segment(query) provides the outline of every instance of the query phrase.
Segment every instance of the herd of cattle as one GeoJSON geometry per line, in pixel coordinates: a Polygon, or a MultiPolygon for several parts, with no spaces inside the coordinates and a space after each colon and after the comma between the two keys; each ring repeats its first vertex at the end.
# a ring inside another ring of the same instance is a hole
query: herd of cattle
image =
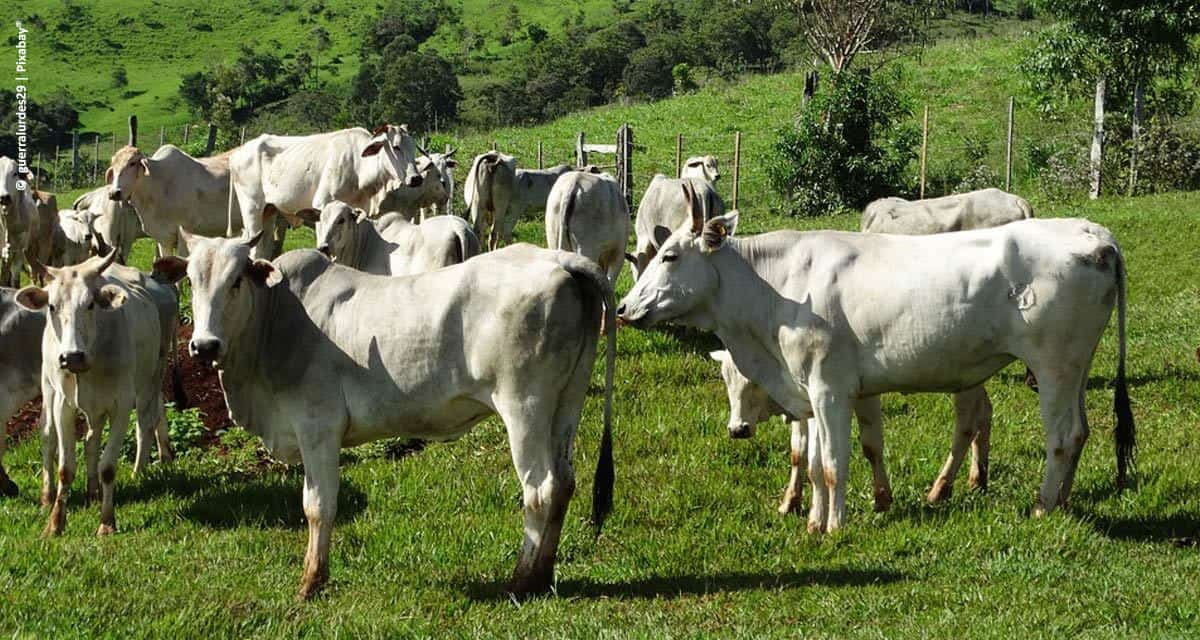
{"type": "MultiPolygon", "coordinates": [[[[300,595],[308,598],[325,584],[338,495],[339,449],[391,436],[453,440],[493,413],[507,428],[524,504],[524,539],[510,587],[515,594],[549,589],[561,527],[574,490],[573,447],[601,337],[607,341],[603,428],[594,489],[592,523],[598,530],[613,503],[612,396],[617,326],[645,328],[668,321],[716,333],[726,349],[715,353],[729,394],[731,437],[750,437],[756,424],[779,414],[791,424],[791,474],[780,512],[799,510],[804,476],[811,482],[810,532],[843,527],[853,413],[858,419],[862,452],[873,468],[876,510],[892,502],[883,456],[880,393],[953,392],[956,414],[951,451],[927,499],[946,500],[968,447],[972,448],[971,486],[986,487],[992,408],[983,383],[1015,358],[1025,362],[1037,383],[1045,432],[1046,466],[1035,515],[1067,503],[1088,429],[1083,400],[1091,361],[1114,307],[1118,310],[1119,346],[1115,400],[1118,483],[1123,485],[1134,450],[1134,429],[1125,382],[1125,267],[1120,248],[1108,230],[1082,219],[1034,219],[1027,201],[995,189],[914,202],[888,197],[865,208],[860,233],[781,231],[735,238],[739,212],[726,210],[714,184],[721,177],[714,157],[691,158],[681,178],[654,177],[634,218],[634,252],[627,253],[631,216],[616,180],[596,167],[520,170],[515,158],[493,151],[475,157],[464,182],[465,218],[452,215],[454,152],[427,154],[400,125],[295,137],[263,135],[224,155],[197,159],[168,144],[149,157],[133,146],[118,150],[106,173],[106,184],[59,212],[53,195],[33,191],[12,160],[0,157],[0,240],[5,284],[17,287],[26,268],[36,285],[0,289],[0,417],[42,395],[42,504],[50,508],[45,534],[62,534],[75,471],[75,416],[82,413],[89,426],[84,444],[87,497],[101,503],[99,534],[116,531],[113,497],[116,465],[132,410],[137,412],[135,474],[149,462],[152,443],[161,462],[171,460],[161,383],[174,355],[181,279],[190,280],[193,327],[190,356],[217,369],[232,421],[260,436],[275,458],[304,464],[303,506],[310,530],[300,595]],[[530,210],[544,210],[548,250],[510,242],[515,221],[530,210]],[[157,242],[159,255],[150,274],[122,265],[136,237],[145,235],[157,242]],[[316,227],[317,249],[279,253],[286,230],[302,223],[316,227]],[[634,286],[619,302],[613,289],[625,261],[632,262],[634,286]],[[104,422],[111,432],[101,452],[104,422]]],[[[19,493],[3,469],[0,436],[0,493],[19,493]]]]}

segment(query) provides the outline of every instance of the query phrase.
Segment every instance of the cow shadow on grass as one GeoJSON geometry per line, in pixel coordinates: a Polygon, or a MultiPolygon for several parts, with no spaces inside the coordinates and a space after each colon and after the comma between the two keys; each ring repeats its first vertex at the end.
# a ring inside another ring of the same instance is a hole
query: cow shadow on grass
{"type": "MultiPolygon", "coordinates": [[[[303,472],[297,470],[281,475],[221,478],[195,492],[180,511],[184,518],[213,529],[231,529],[247,527],[262,529],[300,529],[306,526],[302,503],[303,472]]],[[[341,524],[353,521],[366,507],[368,501],[364,493],[343,477],[338,494],[338,509],[336,523],[341,524]]],[[[244,474],[226,474],[230,476],[240,476],[244,474]]]]}
{"type": "MultiPolygon", "coordinates": [[[[557,583],[555,591],[559,598],[606,598],[631,599],[669,598],[755,590],[769,590],[774,591],[816,586],[849,587],[888,584],[908,579],[905,574],[887,569],[875,568],[862,569],[842,568],[771,573],[765,572],[731,572],[708,575],[681,575],[653,577],[607,583],[587,578],[563,580],[557,583]]],[[[468,582],[464,586],[469,598],[478,601],[501,601],[510,599],[505,582],[492,581],[488,582],[468,582]]]]}
{"type": "MultiPolygon", "coordinates": [[[[1200,547],[1200,512],[1184,508],[1163,513],[1162,507],[1151,513],[1114,513],[1096,509],[1094,505],[1114,497],[1118,492],[1112,481],[1090,484],[1073,492],[1071,500],[1070,513],[1086,521],[1099,534],[1114,540],[1141,542],[1171,542],[1177,546],[1200,547]]],[[[1171,488],[1154,501],[1160,505],[1190,505],[1194,491],[1193,487],[1182,485],[1171,488]]],[[[1138,476],[1134,475],[1135,484],[1125,491],[1137,491],[1138,476]]],[[[1141,478],[1144,483],[1151,478],[1141,478]]]]}

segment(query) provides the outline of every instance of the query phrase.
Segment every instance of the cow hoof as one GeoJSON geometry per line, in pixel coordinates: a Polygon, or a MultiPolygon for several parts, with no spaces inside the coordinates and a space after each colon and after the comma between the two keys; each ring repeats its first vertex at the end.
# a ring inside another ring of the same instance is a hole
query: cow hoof
{"type": "Polygon", "coordinates": [[[16,497],[19,493],[19,489],[17,485],[9,479],[5,479],[0,485],[0,493],[7,497],[16,497]]]}
{"type": "Polygon", "coordinates": [[[514,597],[521,598],[543,594],[550,592],[553,582],[553,566],[548,569],[540,570],[536,568],[527,572],[519,571],[514,573],[505,590],[514,597]]]}
{"type": "Polygon", "coordinates": [[[891,491],[888,489],[881,489],[876,492],[874,498],[874,511],[877,513],[882,513],[888,511],[892,505],[893,499],[891,491]]]}
{"type": "Polygon", "coordinates": [[[105,537],[110,536],[116,533],[116,529],[114,524],[107,524],[101,523],[97,531],[97,537],[105,537]]]}
{"type": "Polygon", "coordinates": [[[819,535],[824,533],[824,526],[822,523],[814,521],[810,519],[807,524],[807,533],[814,535],[819,535]]]}
{"type": "Polygon", "coordinates": [[[943,478],[938,478],[934,486],[930,491],[926,499],[929,503],[934,504],[945,501],[951,497],[953,487],[950,482],[943,478]]]}
{"type": "Polygon", "coordinates": [[[318,571],[310,573],[306,571],[305,575],[301,582],[301,586],[297,596],[297,601],[309,601],[318,595],[324,588],[328,580],[328,576],[327,572],[318,571]]]}
{"type": "Polygon", "coordinates": [[[778,508],[778,512],[782,515],[786,515],[800,511],[801,503],[801,495],[797,494],[793,495],[790,494],[785,496],[778,508]]]}
{"type": "Polygon", "coordinates": [[[1038,503],[1034,507],[1031,512],[1031,517],[1036,518],[1042,518],[1048,515],[1050,511],[1045,508],[1042,504],[1038,503]]]}
{"type": "Polygon", "coordinates": [[[983,492],[987,492],[987,481],[986,477],[971,476],[968,482],[969,488],[975,491],[983,492]]]}

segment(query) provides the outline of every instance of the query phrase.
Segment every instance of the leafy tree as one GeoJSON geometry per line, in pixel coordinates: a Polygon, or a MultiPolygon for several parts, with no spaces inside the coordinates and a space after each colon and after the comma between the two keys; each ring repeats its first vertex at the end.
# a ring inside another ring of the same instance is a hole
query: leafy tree
{"type": "Polygon", "coordinates": [[[125,88],[128,84],[128,78],[126,70],[122,67],[117,67],[112,73],[112,86],[118,89],[125,88]]]}
{"type": "Polygon", "coordinates": [[[318,26],[313,28],[311,32],[313,47],[318,54],[313,65],[314,73],[314,84],[319,87],[320,85],[319,77],[320,67],[320,61],[319,57],[321,53],[329,49],[331,45],[331,40],[328,32],[324,27],[318,26]]]}
{"type": "Polygon", "coordinates": [[[671,96],[674,84],[672,70],[677,63],[681,61],[675,51],[668,47],[660,40],[651,45],[635,51],[630,57],[624,72],[624,85],[629,95],[655,100],[671,96]]]}

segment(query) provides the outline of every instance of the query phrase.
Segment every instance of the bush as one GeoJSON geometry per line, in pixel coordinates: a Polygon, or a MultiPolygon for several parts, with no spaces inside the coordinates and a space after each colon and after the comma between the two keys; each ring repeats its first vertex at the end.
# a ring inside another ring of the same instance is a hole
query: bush
{"type": "Polygon", "coordinates": [[[1144,132],[1139,153],[1137,193],[1151,193],[1172,190],[1200,190],[1200,133],[1181,131],[1165,123],[1154,123],[1144,132]]]}
{"type": "Polygon", "coordinates": [[[876,198],[911,191],[907,169],[917,153],[918,132],[912,124],[903,122],[911,116],[911,110],[895,89],[895,79],[848,72],[832,78],[809,103],[794,126],[782,130],[768,159],[767,170],[770,185],[786,200],[790,215],[821,215],[848,208],[858,209],[876,198]]]}
{"type": "Polygon", "coordinates": [[[664,46],[652,45],[635,51],[630,57],[623,75],[625,88],[630,96],[655,100],[669,97],[674,87],[673,69],[677,61],[674,55],[664,46]]]}

